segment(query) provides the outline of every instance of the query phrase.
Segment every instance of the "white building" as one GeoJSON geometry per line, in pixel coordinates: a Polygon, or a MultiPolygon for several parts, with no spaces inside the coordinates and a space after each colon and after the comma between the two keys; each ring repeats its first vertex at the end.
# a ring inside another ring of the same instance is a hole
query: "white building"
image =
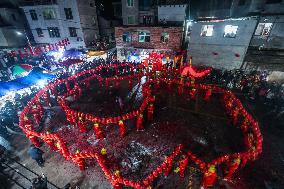
{"type": "Polygon", "coordinates": [[[98,29],[96,9],[94,0],[58,0],[56,1],[48,1],[44,3],[24,3],[24,6],[21,7],[24,11],[34,38],[35,42],[39,44],[54,43],[60,40],[68,37],[71,44],[66,48],[84,48],[88,46],[99,37],[98,35],[99,31],[98,29]]]}
{"type": "Polygon", "coordinates": [[[188,48],[188,55],[193,57],[193,64],[211,66],[215,68],[226,69],[233,69],[241,67],[250,42],[252,36],[255,30],[257,23],[257,18],[240,18],[238,19],[215,20],[200,22],[196,22],[192,24],[190,31],[190,38],[188,48]]]}
{"type": "Polygon", "coordinates": [[[26,46],[27,42],[25,35],[26,31],[25,24],[25,20],[23,16],[23,15],[19,9],[11,7],[5,7],[0,8],[0,48],[14,48],[26,46]]]}

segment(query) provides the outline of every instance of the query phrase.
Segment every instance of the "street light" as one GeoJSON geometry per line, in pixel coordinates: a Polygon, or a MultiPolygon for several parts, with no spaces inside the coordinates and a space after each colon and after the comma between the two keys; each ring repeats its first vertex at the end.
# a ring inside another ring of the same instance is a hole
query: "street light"
{"type": "Polygon", "coordinates": [[[21,32],[17,31],[16,30],[16,34],[20,36],[23,35],[21,32]]]}
{"type": "Polygon", "coordinates": [[[23,29],[23,33],[19,31],[16,31],[16,34],[19,36],[25,35],[26,39],[28,43],[28,45],[32,51],[33,52],[34,52],[32,46],[28,37],[26,33],[25,29],[23,29]]]}

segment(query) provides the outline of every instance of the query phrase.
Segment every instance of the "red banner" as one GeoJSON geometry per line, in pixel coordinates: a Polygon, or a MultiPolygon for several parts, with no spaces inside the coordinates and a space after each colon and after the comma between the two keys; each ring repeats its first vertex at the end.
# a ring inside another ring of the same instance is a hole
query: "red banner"
{"type": "Polygon", "coordinates": [[[65,47],[69,45],[70,43],[69,39],[67,38],[64,39],[59,41],[53,44],[44,45],[35,47],[30,47],[16,50],[12,50],[9,54],[9,56],[16,57],[19,55],[21,59],[22,58],[26,58],[30,56],[40,56],[44,53],[46,53],[50,51],[54,51],[54,50],[58,51],[60,47],[65,47]]]}

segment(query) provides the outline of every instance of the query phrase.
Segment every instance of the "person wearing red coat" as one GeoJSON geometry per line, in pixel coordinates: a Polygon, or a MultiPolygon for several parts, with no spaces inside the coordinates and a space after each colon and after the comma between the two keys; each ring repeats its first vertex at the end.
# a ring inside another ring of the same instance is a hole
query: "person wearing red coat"
{"type": "Polygon", "coordinates": [[[98,123],[94,123],[94,128],[96,136],[98,139],[104,138],[103,132],[102,131],[98,123]]]}
{"type": "Polygon", "coordinates": [[[137,124],[136,125],[137,131],[145,129],[143,127],[143,114],[139,114],[139,116],[137,118],[137,124]]]}
{"type": "Polygon", "coordinates": [[[203,183],[201,189],[204,189],[208,187],[212,187],[215,184],[217,177],[216,169],[214,165],[211,165],[208,170],[204,173],[203,178],[203,183]]]}
{"type": "Polygon", "coordinates": [[[241,159],[240,158],[236,158],[233,162],[231,162],[227,170],[227,174],[224,179],[227,180],[231,180],[232,177],[235,171],[239,168],[241,161],[241,159]]]}
{"type": "Polygon", "coordinates": [[[154,108],[153,104],[150,104],[148,108],[148,121],[152,121],[153,120],[153,116],[154,108]]]}
{"type": "Polygon", "coordinates": [[[124,120],[119,120],[118,124],[120,129],[120,133],[121,137],[124,137],[126,134],[126,130],[125,125],[123,121],[124,120]]]}

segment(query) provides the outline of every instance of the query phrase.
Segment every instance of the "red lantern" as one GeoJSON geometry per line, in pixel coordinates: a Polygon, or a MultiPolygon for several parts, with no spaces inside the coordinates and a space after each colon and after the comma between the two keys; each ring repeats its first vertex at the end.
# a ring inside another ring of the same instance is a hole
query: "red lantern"
{"type": "Polygon", "coordinates": [[[94,128],[96,135],[96,137],[99,139],[104,138],[103,132],[102,131],[98,123],[96,123],[94,124],[94,128]]]}
{"type": "Polygon", "coordinates": [[[181,161],[180,159],[179,166],[179,172],[181,177],[184,177],[186,168],[188,164],[189,160],[187,156],[183,159],[181,161]]]}
{"type": "Polygon", "coordinates": [[[214,165],[211,165],[206,171],[203,176],[203,182],[202,187],[204,188],[211,187],[215,184],[217,177],[216,169],[214,165]]]}
{"type": "Polygon", "coordinates": [[[147,116],[148,114],[147,118],[148,116],[148,121],[152,121],[153,120],[153,116],[154,108],[153,104],[150,104],[148,108],[148,112],[147,116]]]}
{"type": "Polygon", "coordinates": [[[166,165],[164,174],[166,178],[168,175],[169,175],[172,170],[172,161],[170,159],[166,159],[166,164],[164,165],[166,165]]]}
{"type": "Polygon", "coordinates": [[[238,158],[234,159],[234,161],[229,164],[229,166],[226,171],[227,173],[227,175],[225,177],[226,180],[231,180],[232,177],[235,171],[238,169],[241,162],[241,160],[238,156],[238,158]]]}
{"type": "Polygon", "coordinates": [[[137,121],[136,125],[137,131],[145,129],[143,127],[143,114],[139,114],[138,118],[137,116],[137,121]]]}
{"type": "Polygon", "coordinates": [[[27,136],[30,140],[36,147],[40,147],[41,145],[37,137],[30,135],[31,136],[27,136]]]}
{"type": "Polygon", "coordinates": [[[212,89],[208,89],[206,92],[204,99],[204,100],[208,102],[212,94],[212,89]]]}
{"type": "Polygon", "coordinates": [[[118,124],[120,129],[120,136],[123,137],[125,136],[126,132],[125,125],[123,121],[121,119],[118,124]]]}

